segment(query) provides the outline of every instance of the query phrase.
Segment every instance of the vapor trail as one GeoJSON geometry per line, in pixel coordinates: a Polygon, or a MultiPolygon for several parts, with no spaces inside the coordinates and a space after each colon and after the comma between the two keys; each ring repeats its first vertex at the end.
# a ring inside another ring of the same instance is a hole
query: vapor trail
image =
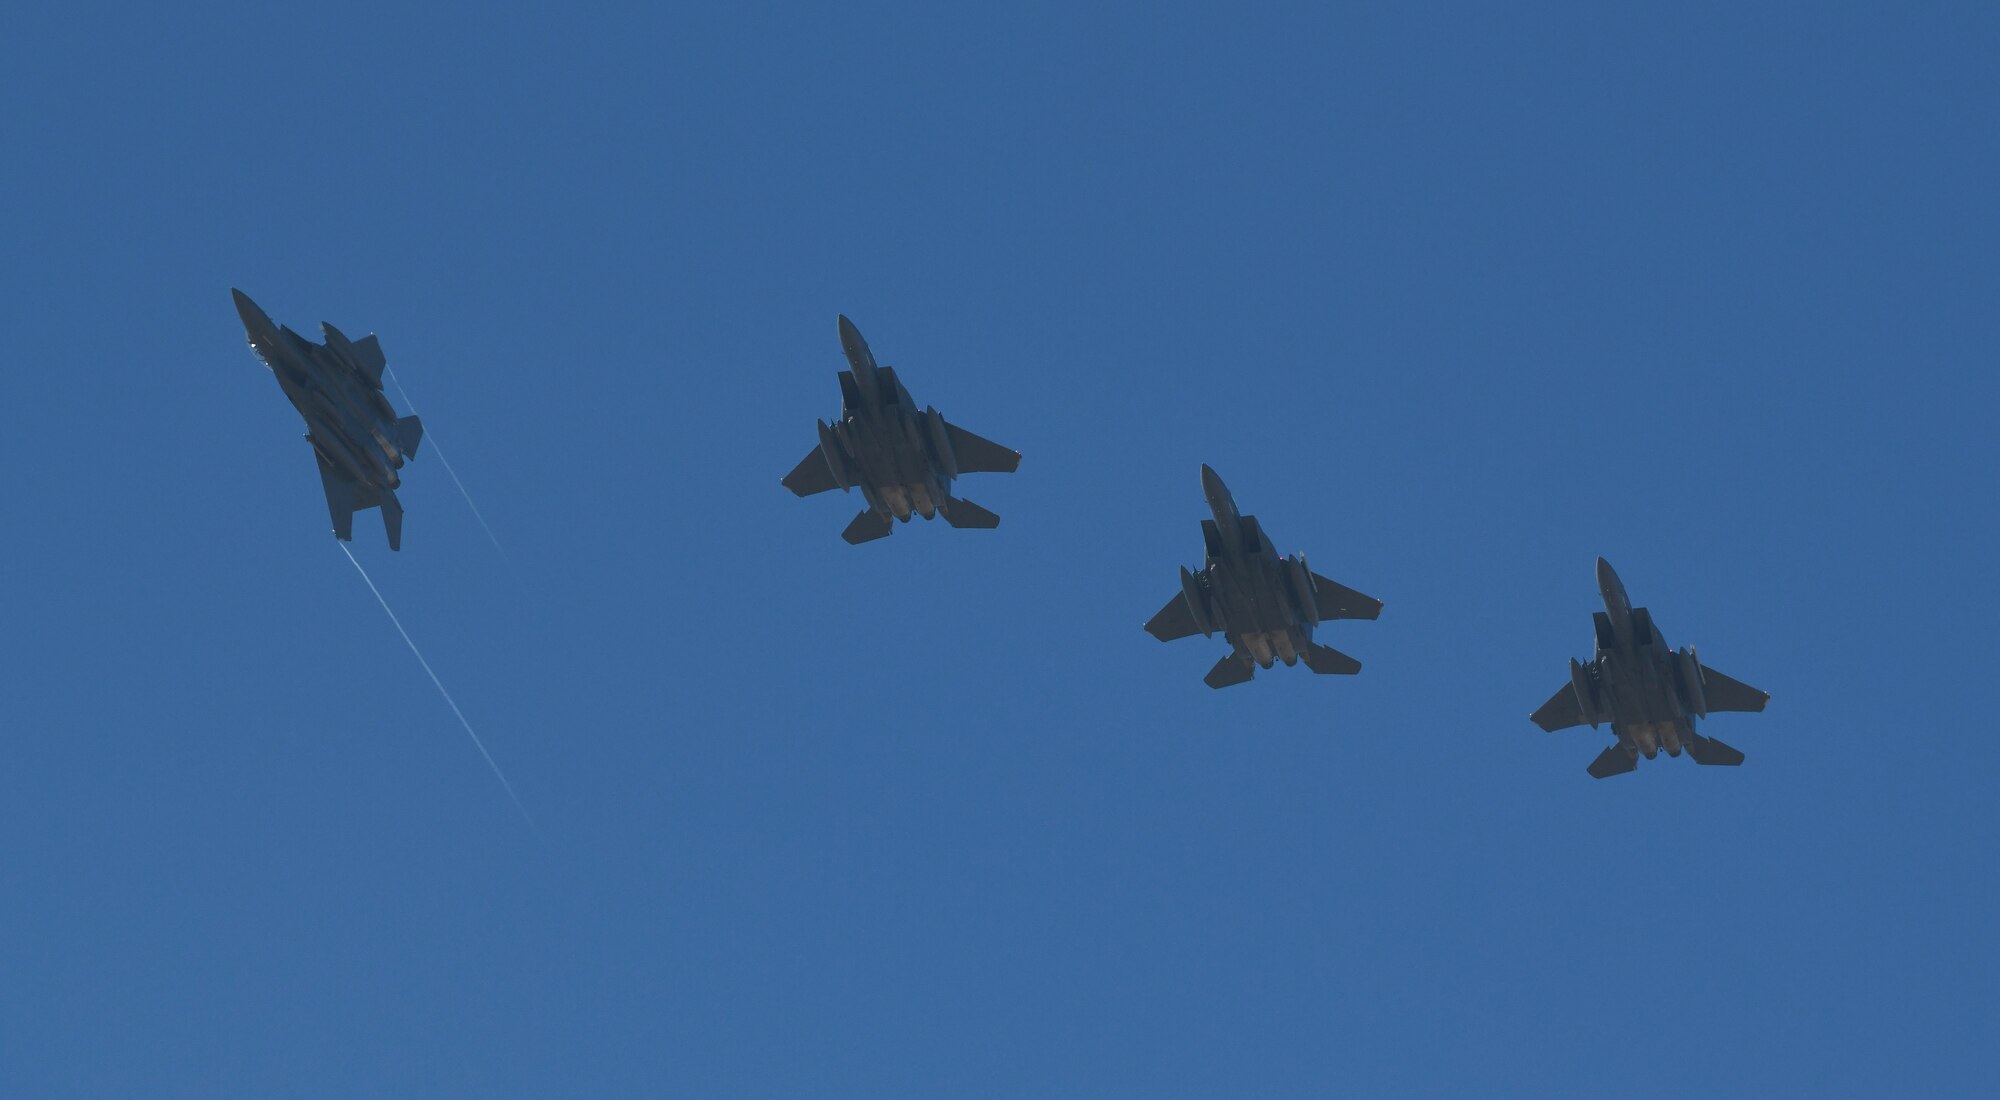
{"type": "Polygon", "coordinates": [[[546,841],[510,783],[439,678],[418,649],[408,633],[358,560],[344,542],[339,542],[340,547],[360,574],[424,670],[429,676],[468,735],[499,781],[538,840],[546,841]]]}
{"type": "MultiPolygon", "coordinates": [[[[504,548],[442,451],[433,432],[426,426],[425,438],[430,441],[432,449],[460,492],[478,522],[509,567],[514,567],[511,557],[504,548]]],[[[405,410],[413,416],[416,412],[414,405],[393,369],[389,368],[386,373],[402,398],[405,410]]]]}

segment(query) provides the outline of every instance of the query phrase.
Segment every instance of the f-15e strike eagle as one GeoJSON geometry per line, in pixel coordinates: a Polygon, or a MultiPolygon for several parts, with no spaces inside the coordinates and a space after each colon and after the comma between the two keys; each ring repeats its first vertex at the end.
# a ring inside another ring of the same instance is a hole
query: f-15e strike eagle
{"type": "Polygon", "coordinates": [[[1255,517],[1239,515],[1233,498],[1213,468],[1202,466],[1203,491],[1214,517],[1202,521],[1206,555],[1200,572],[1181,568],[1181,590],[1144,628],[1163,642],[1220,630],[1233,648],[1204,678],[1212,689],[1248,682],[1258,665],[1269,670],[1278,659],[1290,666],[1302,660],[1317,674],[1354,674],[1362,667],[1356,659],[1311,641],[1316,624],[1335,619],[1377,619],[1383,603],[1311,572],[1302,554],[1280,558],[1255,517]]]}
{"type": "Polygon", "coordinates": [[[843,531],[844,540],[855,545],[891,534],[893,520],[907,522],[914,513],[928,520],[941,514],[952,527],[993,528],[1000,517],[973,503],[950,495],[951,482],[961,474],[985,472],[1012,473],[1018,468],[1020,454],[949,423],[932,407],[918,409],[893,367],[878,366],[861,334],[844,315],[838,321],[841,344],[852,369],[838,373],[843,405],[841,418],[833,424],[818,422],[819,444],[781,482],[801,498],[834,489],[860,489],[867,506],[843,531]]]}
{"type": "Polygon", "coordinates": [[[1632,608],[1623,585],[1608,561],[1597,559],[1597,578],[1606,611],[1594,613],[1595,655],[1588,664],[1570,660],[1571,680],[1530,717],[1547,732],[1584,724],[1610,723],[1618,742],[1602,752],[1586,771],[1597,779],[1632,771],[1640,754],[1651,760],[1662,747],[1673,757],[1685,750],[1697,764],[1735,766],[1745,759],[1740,751],[1694,732],[1695,720],[1718,711],[1762,712],[1770,695],[1701,665],[1693,647],[1671,650],[1645,608],[1632,608]]]}
{"type": "Polygon", "coordinates": [[[285,395],[304,417],[329,506],[335,536],[351,541],[353,512],[380,506],[391,550],[399,549],[403,511],[394,491],[400,484],[398,469],[415,454],[423,434],[420,420],[415,415],[399,418],[381,390],[385,358],[374,334],[351,342],[331,324],[322,324],[325,344],[315,344],[286,327],[278,326],[241,290],[231,290],[253,350],[272,371],[285,395]]]}

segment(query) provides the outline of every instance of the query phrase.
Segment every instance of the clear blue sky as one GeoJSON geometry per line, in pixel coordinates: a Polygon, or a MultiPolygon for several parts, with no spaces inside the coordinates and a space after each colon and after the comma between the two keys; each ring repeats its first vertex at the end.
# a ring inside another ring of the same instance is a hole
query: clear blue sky
{"type": "Polygon", "coordinates": [[[1995,1032],[1995,300],[2000,291],[2000,19],[1991,5],[1016,5],[736,4],[660,9],[237,4],[22,6],[0,31],[0,395],[8,412],[0,804],[0,1092],[10,1097],[477,1096],[1965,1095],[1989,1085],[1995,1032]],[[295,328],[372,332],[516,563],[510,571],[428,451],[408,471],[406,549],[391,556],[371,512],[353,544],[548,836],[538,844],[334,543],[300,421],[244,344],[231,285],[295,328]],[[915,524],[860,549],[839,541],[856,498],[795,499],[778,484],[836,409],[836,313],[850,314],[923,402],[1026,455],[1019,474],[960,483],[1005,520],[994,533],[915,524]],[[1280,669],[1220,694],[1199,683],[1221,642],[1156,643],[1139,630],[1199,555],[1199,464],[1213,463],[1281,545],[1388,607],[1323,637],[1366,663],[1355,679],[1280,669]],[[1542,733],[1526,720],[1586,651],[1601,553],[1676,643],[1775,696],[1768,712],[1707,727],[1750,757],[1737,771],[1663,760],[1601,784],[1583,774],[1607,732],[1542,733]]]}

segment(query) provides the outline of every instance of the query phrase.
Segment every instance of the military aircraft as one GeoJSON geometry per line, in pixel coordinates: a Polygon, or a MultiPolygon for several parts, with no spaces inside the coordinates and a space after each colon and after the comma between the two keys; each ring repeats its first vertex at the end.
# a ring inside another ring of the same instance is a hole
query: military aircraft
{"type": "Polygon", "coordinates": [[[819,444],[781,482],[801,498],[834,489],[860,489],[867,506],[844,530],[842,538],[855,545],[890,535],[893,520],[907,522],[914,513],[928,520],[941,514],[953,528],[994,528],[1000,517],[973,503],[950,495],[950,483],[961,474],[987,472],[1010,473],[1018,469],[1020,454],[949,423],[933,408],[918,409],[893,367],[879,366],[856,327],[843,314],[837,323],[842,347],[851,369],[838,373],[843,405],[841,418],[833,424],[818,422],[819,444]]]}
{"type": "Polygon", "coordinates": [[[387,362],[374,334],[351,342],[331,324],[322,324],[325,344],[315,344],[286,327],[276,325],[246,294],[231,290],[253,350],[272,371],[285,395],[304,417],[330,509],[334,533],[340,540],[351,540],[354,511],[380,506],[391,550],[399,549],[404,510],[393,491],[401,484],[398,469],[415,454],[422,436],[421,422],[415,415],[399,418],[382,392],[381,376],[387,362]]]}
{"type": "Polygon", "coordinates": [[[1716,711],[1762,712],[1770,695],[1701,665],[1693,647],[1670,650],[1646,608],[1632,608],[1622,582],[1606,560],[1597,558],[1597,579],[1606,610],[1594,613],[1595,655],[1589,664],[1570,661],[1571,680],[1530,717],[1533,722],[1550,732],[1587,723],[1594,728],[1607,721],[1619,741],[1602,752],[1586,771],[1597,779],[1632,771],[1640,754],[1651,760],[1663,746],[1671,757],[1686,752],[1697,764],[1735,766],[1745,759],[1740,751],[1694,732],[1695,720],[1716,711]]]}
{"type": "Polygon", "coordinates": [[[1163,642],[1221,630],[1233,650],[1209,671],[1204,682],[1216,689],[1250,681],[1258,665],[1269,670],[1278,659],[1290,667],[1302,660],[1316,674],[1354,674],[1362,667],[1356,659],[1311,641],[1316,624],[1335,619],[1377,619],[1383,603],[1311,572],[1303,554],[1280,558],[1254,516],[1240,516],[1232,496],[1212,467],[1202,466],[1203,491],[1214,517],[1201,522],[1206,548],[1204,567],[1197,573],[1181,567],[1181,590],[1144,628],[1163,642]]]}

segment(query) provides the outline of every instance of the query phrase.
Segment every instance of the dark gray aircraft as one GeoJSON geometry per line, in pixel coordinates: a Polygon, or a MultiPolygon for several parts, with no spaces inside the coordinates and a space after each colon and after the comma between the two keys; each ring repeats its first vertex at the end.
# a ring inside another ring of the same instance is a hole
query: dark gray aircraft
{"type": "Polygon", "coordinates": [[[976,504],[950,496],[950,483],[961,474],[985,472],[1010,473],[1017,469],[1021,455],[949,423],[933,408],[918,409],[892,367],[877,366],[865,340],[844,314],[838,321],[841,344],[852,369],[838,373],[843,405],[841,418],[833,424],[818,422],[819,444],[781,482],[800,497],[837,489],[860,489],[868,506],[849,524],[841,537],[855,545],[891,534],[893,520],[907,522],[914,513],[928,520],[941,514],[952,527],[994,528],[1000,518],[976,504]]]}
{"type": "Polygon", "coordinates": [[[394,491],[400,484],[398,469],[415,454],[423,433],[418,416],[398,417],[381,390],[385,358],[374,334],[351,342],[331,324],[321,324],[326,343],[316,344],[287,328],[276,324],[240,290],[231,290],[254,352],[272,371],[284,393],[305,419],[325,491],[336,538],[351,541],[354,511],[380,506],[391,550],[399,549],[403,511],[394,491]]]}
{"type": "Polygon", "coordinates": [[[1204,566],[1198,573],[1181,568],[1181,590],[1144,628],[1163,642],[1221,630],[1234,651],[1215,664],[1204,680],[1213,689],[1250,681],[1258,665],[1269,670],[1278,659],[1290,667],[1302,660],[1316,674],[1354,674],[1362,667],[1356,659],[1311,641],[1316,624],[1335,619],[1377,619],[1383,603],[1311,572],[1302,554],[1280,558],[1254,516],[1240,516],[1227,488],[1210,466],[1202,466],[1203,491],[1214,517],[1201,522],[1206,551],[1204,566]]]}
{"type": "Polygon", "coordinates": [[[1571,680],[1530,717],[1545,731],[1609,722],[1618,742],[1602,752],[1586,770],[1597,779],[1632,771],[1640,754],[1651,760],[1663,746],[1671,757],[1685,751],[1698,765],[1741,765],[1745,755],[1729,746],[1694,733],[1695,720],[1715,711],[1762,712],[1770,696],[1700,664],[1694,648],[1670,649],[1645,608],[1631,608],[1624,586],[1608,562],[1597,559],[1597,578],[1606,611],[1594,613],[1595,655],[1590,664],[1570,660],[1571,680]]]}

